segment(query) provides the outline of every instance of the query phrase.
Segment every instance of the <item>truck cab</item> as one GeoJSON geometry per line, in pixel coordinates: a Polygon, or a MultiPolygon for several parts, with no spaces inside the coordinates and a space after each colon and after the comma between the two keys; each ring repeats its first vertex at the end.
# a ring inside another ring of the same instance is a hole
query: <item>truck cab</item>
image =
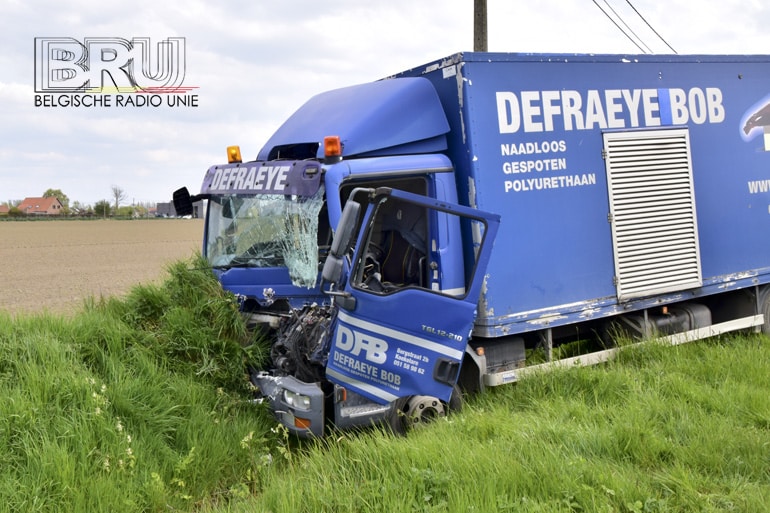
{"type": "MultiPolygon", "coordinates": [[[[478,267],[480,247],[496,229],[496,218],[458,204],[453,164],[445,154],[448,125],[434,88],[422,78],[378,82],[326,93],[312,99],[285,122],[253,161],[241,162],[240,148],[228,148],[228,164],[213,166],[206,172],[198,199],[208,199],[203,252],[224,288],[238,296],[250,327],[264,331],[271,340],[271,365],[253,372],[252,380],[282,423],[299,436],[320,436],[330,424],[343,428],[385,421],[394,425],[407,422],[402,411],[412,409],[426,415],[443,415],[451,401],[471,327],[482,280],[478,267]],[[451,322],[426,323],[432,312],[456,308],[451,322]],[[334,255],[332,243],[342,221],[348,239],[334,255]],[[338,267],[330,279],[322,271],[331,254],[338,267]],[[358,215],[342,219],[347,203],[358,205],[358,215]],[[475,238],[475,250],[466,253],[463,238],[475,238]],[[403,111],[414,113],[404,124],[403,111]]],[[[192,199],[185,189],[174,194],[178,213],[192,199]]]]}

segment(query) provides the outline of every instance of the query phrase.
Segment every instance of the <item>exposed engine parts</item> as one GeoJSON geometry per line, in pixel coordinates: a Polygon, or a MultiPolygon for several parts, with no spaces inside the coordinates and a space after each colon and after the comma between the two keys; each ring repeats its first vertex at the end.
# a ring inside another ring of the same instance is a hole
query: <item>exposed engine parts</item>
{"type": "Polygon", "coordinates": [[[326,347],[331,336],[330,331],[333,318],[333,314],[330,307],[313,305],[305,308],[289,319],[283,320],[278,330],[277,339],[271,349],[271,359],[278,374],[292,375],[305,382],[322,381],[324,374],[326,347]]]}

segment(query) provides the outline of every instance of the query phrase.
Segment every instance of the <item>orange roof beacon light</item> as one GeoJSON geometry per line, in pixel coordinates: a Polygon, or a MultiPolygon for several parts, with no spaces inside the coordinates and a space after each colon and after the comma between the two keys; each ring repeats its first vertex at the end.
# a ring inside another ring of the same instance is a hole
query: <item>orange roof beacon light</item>
{"type": "Polygon", "coordinates": [[[342,160],[342,144],[339,136],[326,136],[323,141],[324,145],[324,164],[331,164],[339,162],[342,160]]]}
{"type": "Polygon", "coordinates": [[[228,163],[241,163],[242,161],[240,150],[239,146],[235,145],[236,146],[228,146],[227,149],[228,163]]]}

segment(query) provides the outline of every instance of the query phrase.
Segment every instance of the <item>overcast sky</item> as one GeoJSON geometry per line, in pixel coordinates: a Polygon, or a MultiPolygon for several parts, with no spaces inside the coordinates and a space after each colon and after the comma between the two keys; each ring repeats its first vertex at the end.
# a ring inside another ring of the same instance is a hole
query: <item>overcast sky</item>
{"type": "MultiPolygon", "coordinates": [[[[72,200],[87,204],[110,198],[112,185],[126,192],[126,203],[169,201],[173,190],[184,185],[197,193],[206,168],[226,161],[225,147],[238,143],[245,159],[252,159],[281,122],[312,95],[328,89],[374,80],[462,51],[473,50],[473,0],[332,0],[272,0],[203,2],[198,0],[135,0],[127,2],[0,0],[0,202],[42,195],[48,188],[61,189],[72,200]],[[150,38],[152,45],[169,37],[185,37],[184,86],[196,88],[186,94],[197,96],[197,107],[35,107],[35,38],[76,38],[150,38]]],[[[571,0],[488,0],[488,46],[494,52],[603,53],[672,53],[632,10],[632,5],[678,54],[770,54],[770,4],[759,0],[571,0]],[[641,51],[602,13],[597,4],[610,14],[612,7],[643,41],[641,51]]]]}

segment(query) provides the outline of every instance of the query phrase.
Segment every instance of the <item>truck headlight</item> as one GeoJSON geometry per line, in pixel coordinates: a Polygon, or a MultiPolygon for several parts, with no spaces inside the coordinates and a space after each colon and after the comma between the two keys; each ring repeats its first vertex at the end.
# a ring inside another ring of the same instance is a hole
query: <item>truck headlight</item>
{"type": "Polygon", "coordinates": [[[284,389],[283,396],[284,402],[290,406],[300,410],[309,410],[311,406],[311,398],[308,396],[296,393],[286,389],[284,389]]]}

